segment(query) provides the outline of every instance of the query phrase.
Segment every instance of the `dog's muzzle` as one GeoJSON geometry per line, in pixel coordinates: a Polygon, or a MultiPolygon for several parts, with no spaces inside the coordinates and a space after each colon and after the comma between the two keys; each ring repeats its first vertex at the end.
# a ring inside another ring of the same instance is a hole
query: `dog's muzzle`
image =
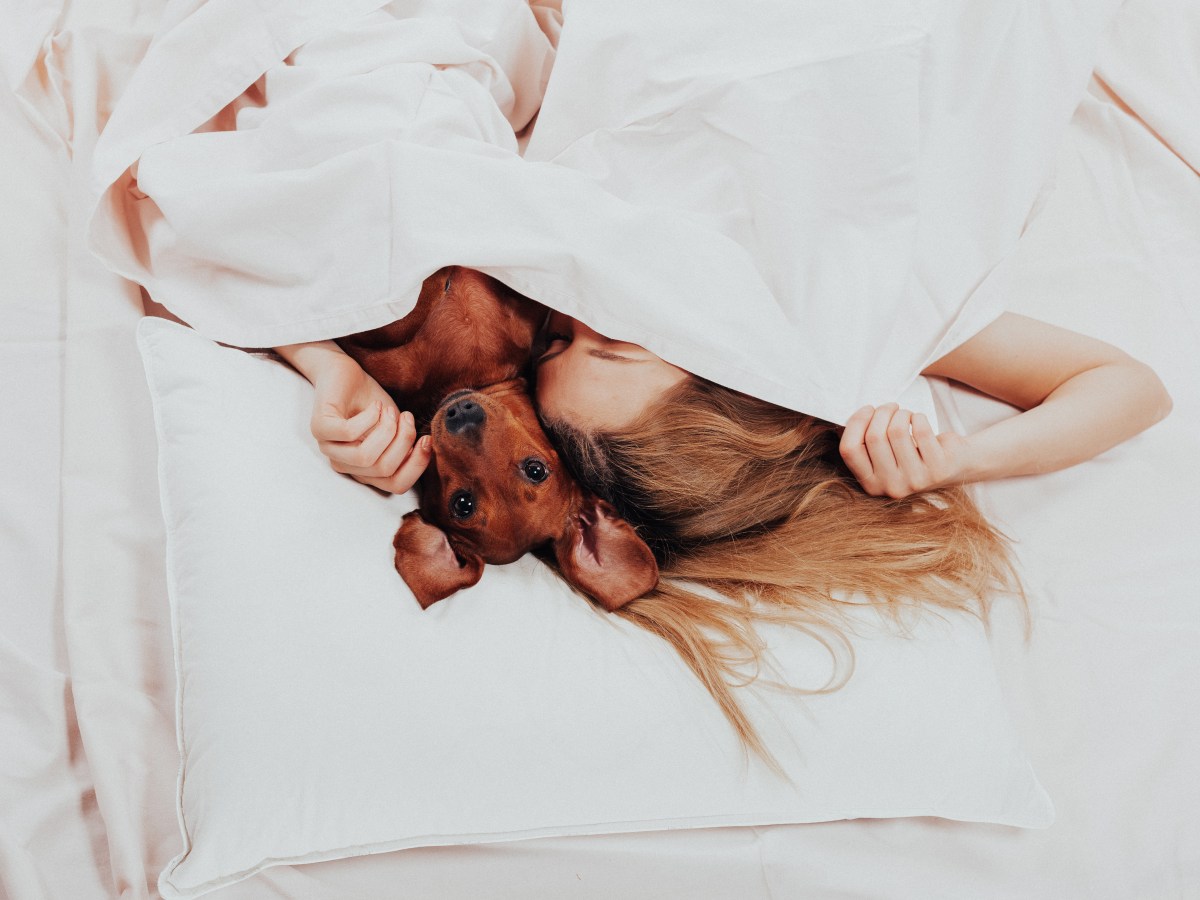
{"type": "Polygon", "coordinates": [[[457,436],[471,429],[478,429],[485,422],[486,414],[481,405],[468,397],[464,397],[453,402],[444,412],[444,421],[446,429],[451,435],[457,436]]]}

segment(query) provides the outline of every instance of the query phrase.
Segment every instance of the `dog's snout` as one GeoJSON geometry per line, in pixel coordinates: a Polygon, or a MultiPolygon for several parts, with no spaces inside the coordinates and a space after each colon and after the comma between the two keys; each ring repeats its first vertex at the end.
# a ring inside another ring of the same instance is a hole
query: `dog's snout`
{"type": "Polygon", "coordinates": [[[448,432],[457,435],[468,429],[482,425],[486,417],[485,413],[480,404],[468,398],[464,398],[453,403],[445,412],[445,424],[448,432]]]}

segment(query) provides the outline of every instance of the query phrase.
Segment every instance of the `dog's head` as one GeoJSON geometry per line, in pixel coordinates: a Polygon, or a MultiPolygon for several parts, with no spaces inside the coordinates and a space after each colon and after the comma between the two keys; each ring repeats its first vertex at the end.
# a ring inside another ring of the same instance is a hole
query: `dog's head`
{"type": "Polygon", "coordinates": [[[611,611],[650,591],[658,582],[658,568],[649,547],[608,504],[583,491],[566,470],[541,427],[523,381],[516,380],[478,390],[454,392],[441,403],[430,424],[433,458],[418,486],[420,509],[405,516],[394,540],[396,568],[423,608],[479,581],[485,564],[507,564],[536,549],[553,558],[564,579],[611,611]]]}

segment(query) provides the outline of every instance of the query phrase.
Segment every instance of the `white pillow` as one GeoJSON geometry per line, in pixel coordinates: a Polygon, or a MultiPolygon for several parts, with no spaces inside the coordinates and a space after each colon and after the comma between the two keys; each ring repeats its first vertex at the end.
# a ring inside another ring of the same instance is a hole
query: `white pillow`
{"type": "MultiPolygon", "coordinates": [[[[864,610],[855,675],[841,692],[807,699],[765,690],[746,702],[792,783],[746,756],[712,700],[664,641],[592,608],[532,559],[488,569],[479,585],[422,611],[392,568],[391,534],[413,501],[407,496],[384,497],[332,471],[307,432],[312,388],[278,361],[223,347],[173,322],[146,318],[138,330],[156,415],[178,682],[179,812],[184,848],[159,878],[164,898],[194,897],[275,866],[414,847],[559,835],[920,815],[1040,828],[1052,822],[1052,807],[1009,728],[982,628],[969,617],[923,618],[909,640],[875,627],[864,610]]],[[[811,640],[791,631],[771,631],[770,645],[793,682],[816,686],[828,675],[830,660],[811,640]]]]}

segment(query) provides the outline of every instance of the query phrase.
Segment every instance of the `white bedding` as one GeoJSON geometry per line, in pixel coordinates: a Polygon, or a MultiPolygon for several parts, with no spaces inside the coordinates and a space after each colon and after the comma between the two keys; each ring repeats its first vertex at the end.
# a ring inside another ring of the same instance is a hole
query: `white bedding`
{"type": "MultiPolygon", "coordinates": [[[[1044,833],[925,819],[540,840],[497,846],[423,850],[271,871],[216,895],[224,898],[386,896],[770,897],[835,895],[862,897],[1173,897],[1194,895],[1200,882],[1200,773],[1193,749],[1200,738],[1197,579],[1200,491],[1194,466],[1200,447],[1200,372],[1196,360],[1200,251],[1197,117],[1197,12],[1183,3],[1127,2],[1102,45],[1093,82],[1058,153],[1050,191],[1003,276],[1011,307],[1112,340],[1156,366],[1176,401],[1172,418],[1133,442],[1069,473],[987,486],[982,499],[1016,538],[1035,604],[1035,637],[1023,646],[1014,622],[1000,622],[992,644],[1013,712],[1039,774],[1057,804],[1058,822],[1044,833]]],[[[3,272],[0,377],[4,419],[0,634],[0,887],[11,898],[152,896],[156,874],[177,849],[169,645],[149,408],[131,334],[141,312],[136,289],[108,275],[82,252],[86,172],[93,138],[154,25],[156,9],[106,3],[69,11],[42,57],[47,64],[0,101],[3,205],[3,272]]],[[[948,388],[938,392],[946,419],[977,423],[1002,412],[996,405],[948,388]]],[[[21,69],[5,42],[4,74],[21,69]]],[[[30,21],[51,21],[35,3],[30,21]]]]}
{"type": "Polygon", "coordinates": [[[1085,83],[1114,0],[1090,3],[1069,14],[1032,4],[993,7],[953,0],[839,3],[836,15],[814,0],[708,3],[575,2],[556,51],[523,0],[358,0],[331,8],[297,0],[268,11],[237,3],[174,4],[97,145],[93,187],[103,195],[89,237],[105,262],[213,340],[252,348],[333,337],[385,324],[410,311],[425,276],[446,264],[475,267],[611,336],[647,346],[678,366],[740,390],[834,421],[844,421],[857,407],[900,397],[926,365],[980,329],[1004,307],[988,275],[1014,246],[1085,83]],[[516,136],[541,104],[523,157],[516,136]]]}
{"type": "MultiPolygon", "coordinates": [[[[591,607],[534,558],[487,569],[476,586],[425,611],[396,577],[390,539],[414,497],[379,494],[333,472],[309,435],[313,387],[283,363],[214,344],[190,328],[148,316],[137,329],[155,412],[177,683],[181,849],[158,882],[164,897],[188,898],[250,876],[267,866],[402,849],[551,836],[920,815],[1042,829],[1054,822],[1053,808],[1012,730],[981,622],[970,614],[906,617],[903,633],[868,606],[849,615],[854,676],[836,693],[800,696],[769,690],[747,691],[742,699],[781,775],[746,753],[714,702],[666,641],[591,607]]],[[[772,676],[815,690],[849,666],[848,652],[796,629],[763,628],[772,676]]]]}

